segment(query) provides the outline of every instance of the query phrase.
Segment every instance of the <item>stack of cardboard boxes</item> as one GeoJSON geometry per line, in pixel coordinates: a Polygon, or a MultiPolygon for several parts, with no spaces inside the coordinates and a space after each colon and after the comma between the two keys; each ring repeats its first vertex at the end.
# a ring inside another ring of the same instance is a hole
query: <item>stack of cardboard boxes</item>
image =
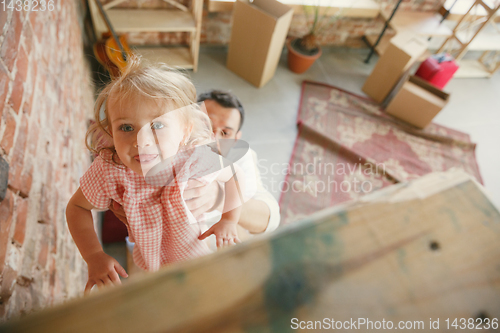
{"type": "Polygon", "coordinates": [[[409,75],[411,68],[427,50],[428,44],[426,40],[410,32],[402,32],[393,37],[385,53],[381,56],[374,69],[362,88],[365,93],[386,107],[386,112],[419,128],[425,128],[432,120],[447,103],[450,95],[417,77],[409,75]]]}

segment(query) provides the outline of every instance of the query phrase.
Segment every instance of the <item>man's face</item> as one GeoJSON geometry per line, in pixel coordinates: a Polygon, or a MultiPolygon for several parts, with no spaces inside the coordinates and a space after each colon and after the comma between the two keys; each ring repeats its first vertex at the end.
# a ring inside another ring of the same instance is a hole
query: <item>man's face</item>
{"type": "Polygon", "coordinates": [[[239,111],[235,108],[226,108],[220,105],[216,102],[212,100],[205,100],[204,102],[208,115],[211,120],[214,134],[217,140],[222,139],[240,139],[242,133],[238,129],[240,124],[241,118],[239,111]]]}

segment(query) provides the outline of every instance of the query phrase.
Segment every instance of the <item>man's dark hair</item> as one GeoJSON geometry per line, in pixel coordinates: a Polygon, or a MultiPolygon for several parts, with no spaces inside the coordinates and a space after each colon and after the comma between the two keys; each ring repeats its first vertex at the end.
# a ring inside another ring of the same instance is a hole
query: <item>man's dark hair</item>
{"type": "Polygon", "coordinates": [[[234,108],[238,110],[240,114],[240,122],[239,126],[238,131],[240,130],[243,124],[244,118],[244,109],[241,103],[237,97],[232,93],[228,91],[218,90],[210,90],[210,91],[203,93],[198,96],[198,102],[202,102],[206,100],[212,100],[216,102],[221,106],[225,108],[234,108]]]}

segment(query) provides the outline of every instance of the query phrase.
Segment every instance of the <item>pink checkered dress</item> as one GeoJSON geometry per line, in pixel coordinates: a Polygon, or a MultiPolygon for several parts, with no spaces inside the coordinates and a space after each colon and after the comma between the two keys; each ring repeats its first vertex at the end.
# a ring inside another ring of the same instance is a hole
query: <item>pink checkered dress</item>
{"type": "Polygon", "coordinates": [[[113,199],[123,206],[128,222],[128,232],[135,240],[133,256],[135,263],[144,270],[156,271],[163,265],[196,257],[211,253],[205,242],[198,240],[198,236],[202,233],[199,225],[187,207],[183,198],[183,194],[188,179],[196,179],[206,184],[214,180],[217,176],[221,166],[219,156],[204,145],[193,149],[179,151],[174,161],[168,163],[164,170],[152,177],[144,177],[127,168],[118,166],[110,161],[111,153],[105,150],[94,161],[88,170],[80,180],[80,186],[84,195],[91,204],[98,209],[107,209],[113,199]]]}

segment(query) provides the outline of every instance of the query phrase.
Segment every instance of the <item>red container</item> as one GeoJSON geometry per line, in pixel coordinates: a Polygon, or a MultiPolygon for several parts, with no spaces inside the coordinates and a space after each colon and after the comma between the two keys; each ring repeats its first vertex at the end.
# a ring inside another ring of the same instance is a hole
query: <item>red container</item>
{"type": "Polygon", "coordinates": [[[427,81],[438,88],[443,89],[446,85],[451,79],[459,67],[456,63],[452,58],[448,56],[444,61],[440,62],[434,57],[430,57],[423,62],[420,66],[415,75],[427,81]]]}

